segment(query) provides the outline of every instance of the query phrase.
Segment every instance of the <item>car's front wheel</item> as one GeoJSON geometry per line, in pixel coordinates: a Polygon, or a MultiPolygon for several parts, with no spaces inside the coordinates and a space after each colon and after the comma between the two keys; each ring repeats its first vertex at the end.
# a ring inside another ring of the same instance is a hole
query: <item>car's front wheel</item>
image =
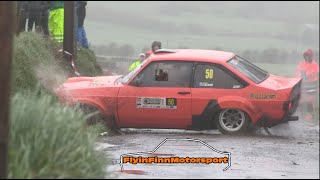
{"type": "Polygon", "coordinates": [[[220,132],[224,134],[241,134],[246,133],[250,124],[250,119],[247,114],[243,111],[239,109],[222,109],[218,114],[216,118],[216,125],[220,132]]]}
{"type": "Polygon", "coordinates": [[[102,120],[104,119],[102,114],[99,109],[93,106],[85,104],[80,104],[79,106],[81,110],[84,114],[88,116],[89,115],[90,115],[86,120],[88,125],[93,125],[97,123],[104,121],[102,120]]]}
{"type": "Polygon", "coordinates": [[[86,120],[88,125],[95,125],[99,123],[103,125],[107,128],[109,133],[111,133],[118,134],[119,130],[114,124],[114,123],[113,119],[109,118],[106,118],[100,110],[96,107],[91,105],[85,104],[80,104],[79,106],[81,111],[87,116],[89,116],[86,120]]]}

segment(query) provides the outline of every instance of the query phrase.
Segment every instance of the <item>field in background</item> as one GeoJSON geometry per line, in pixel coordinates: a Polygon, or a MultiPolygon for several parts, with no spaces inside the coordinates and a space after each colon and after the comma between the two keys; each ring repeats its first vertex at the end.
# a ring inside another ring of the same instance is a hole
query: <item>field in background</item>
{"type": "Polygon", "coordinates": [[[254,64],[267,71],[270,73],[287,77],[294,77],[296,72],[296,69],[297,65],[295,64],[279,64],[261,63],[254,63],[254,64]]]}
{"type": "MultiPolygon", "coordinates": [[[[111,70],[116,73],[121,74],[125,74],[122,72],[124,72],[129,68],[130,64],[136,60],[134,57],[113,57],[113,58],[106,56],[97,56],[97,62],[101,67],[102,69],[107,70],[111,70]]],[[[281,64],[261,63],[255,63],[254,61],[254,64],[270,73],[287,77],[293,77],[295,76],[297,64],[281,64]]]]}
{"type": "Polygon", "coordinates": [[[248,49],[259,50],[270,48],[274,48],[288,50],[296,50],[301,51],[307,48],[305,45],[294,42],[287,42],[283,40],[279,40],[266,37],[262,35],[259,37],[247,37],[224,35],[217,35],[213,32],[209,35],[203,36],[195,34],[191,35],[186,35],[173,33],[167,34],[150,32],[133,28],[132,29],[125,26],[120,25],[106,24],[102,24],[95,22],[88,22],[87,25],[88,38],[93,42],[98,45],[105,44],[109,44],[113,42],[117,43],[119,45],[127,44],[131,44],[135,46],[136,51],[140,51],[145,47],[149,48],[152,42],[155,40],[161,41],[164,48],[173,48],[186,47],[196,49],[211,49],[222,48],[227,51],[230,51],[238,53],[248,49]]]}
{"type": "MultiPolygon", "coordinates": [[[[85,24],[90,42],[94,45],[109,44],[114,42],[120,45],[125,44],[131,44],[135,46],[137,52],[146,47],[150,47],[151,41],[158,40],[163,43],[163,47],[172,48],[184,47],[206,49],[214,49],[218,47],[228,51],[238,52],[249,49],[254,50],[260,50],[270,48],[275,48],[300,51],[311,47],[300,42],[299,38],[304,29],[304,23],[318,23],[319,17],[319,9],[313,7],[315,2],[306,3],[300,2],[284,2],[264,3],[224,2],[167,2],[163,1],[159,2],[88,2],[87,17],[85,24]],[[306,13],[295,13],[302,11],[306,13]]],[[[319,43],[317,43],[311,48],[317,48],[319,43]]]]}

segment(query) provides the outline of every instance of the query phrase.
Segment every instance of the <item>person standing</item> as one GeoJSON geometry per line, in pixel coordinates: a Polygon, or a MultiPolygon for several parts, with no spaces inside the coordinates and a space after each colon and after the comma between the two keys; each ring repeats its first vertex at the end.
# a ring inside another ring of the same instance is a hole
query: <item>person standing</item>
{"type": "Polygon", "coordinates": [[[84,48],[89,48],[88,42],[84,26],[84,22],[86,15],[86,9],[87,1],[76,1],[76,5],[77,21],[77,39],[78,45],[84,48]]]}
{"type": "Polygon", "coordinates": [[[25,31],[27,19],[28,19],[28,1],[17,1],[17,22],[18,22],[17,26],[17,30],[16,34],[19,35],[20,33],[25,31]]]}
{"type": "Polygon", "coordinates": [[[303,108],[307,110],[307,115],[303,118],[307,119],[311,119],[315,109],[314,107],[316,95],[316,91],[318,90],[319,72],[319,67],[318,63],[313,60],[313,53],[311,49],[308,49],[303,55],[304,59],[305,60],[301,61],[297,67],[296,76],[300,78],[302,78],[302,90],[305,91],[304,94],[304,103],[302,103],[303,108]]]}
{"type": "Polygon", "coordinates": [[[48,24],[49,28],[50,35],[52,39],[57,41],[61,43],[63,42],[64,28],[64,1],[51,1],[50,3],[49,22],[48,24]]]}
{"type": "Polygon", "coordinates": [[[49,37],[50,36],[49,31],[48,23],[49,17],[49,11],[50,5],[50,1],[42,1],[43,3],[41,15],[40,22],[40,28],[42,32],[43,32],[46,37],[49,37]]]}
{"type": "Polygon", "coordinates": [[[32,31],[33,27],[34,24],[35,26],[36,31],[39,31],[40,27],[40,20],[42,12],[43,1],[29,1],[28,4],[29,15],[28,24],[28,31],[32,31]]]}
{"type": "Polygon", "coordinates": [[[146,54],[146,58],[147,58],[152,54],[156,52],[158,50],[162,48],[161,46],[161,42],[157,41],[154,41],[151,46],[151,50],[149,50],[146,54]]]}
{"type": "Polygon", "coordinates": [[[130,71],[128,72],[130,72],[136,68],[138,66],[145,60],[146,56],[144,53],[142,53],[139,55],[139,59],[131,64],[128,70],[130,71]]]}

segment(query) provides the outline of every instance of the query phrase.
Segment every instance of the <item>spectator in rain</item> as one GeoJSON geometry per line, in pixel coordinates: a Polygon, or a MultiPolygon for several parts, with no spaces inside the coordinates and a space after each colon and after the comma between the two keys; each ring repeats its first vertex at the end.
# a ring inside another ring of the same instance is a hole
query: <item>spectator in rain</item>
{"type": "Polygon", "coordinates": [[[48,36],[49,35],[48,28],[48,16],[49,2],[47,1],[29,1],[29,14],[28,27],[28,31],[32,31],[33,27],[34,24],[35,26],[35,30],[39,32],[42,31],[44,34],[48,36]]]}
{"type": "Polygon", "coordinates": [[[49,17],[49,15],[50,1],[43,1],[43,6],[41,15],[40,24],[40,29],[44,34],[44,35],[48,37],[50,36],[49,31],[48,23],[49,17]]]}
{"type": "Polygon", "coordinates": [[[136,68],[138,66],[146,59],[146,55],[143,53],[142,52],[139,56],[139,59],[131,64],[128,70],[130,71],[128,72],[130,72],[136,68]]]}
{"type": "Polygon", "coordinates": [[[26,25],[26,21],[28,18],[28,1],[17,1],[17,23],[18,21],[17,30],[17,36],[20,33],[25,31],[26,25]]]}
{"type": "Polygon", "coordinates": [[[146,54],[146,58],[147,58],[152,54],[159,49],[163,48],[161,46],[161,42],[157,41],[154,41],[151,46],[151,50],[149,50],[146,54]]]}
{"type": "Polygon", "coordinates": [[[51,1],[50,4],[49,21],[48,25],[49,27],[49,31],[52,39],[57,41],[61,43],[63,42],[64,28],[64,1],[51,1]]]}
{"type": "MultiPolygon", "coordinates": [[[[297,72],[296,73],[297,77],[302,78],[303,84],[303,90],[315,90],[319,88],[317,84],[318,84],[319,78],[319,66],[313,59],[313,53],[311,49],[309,49],[303,54],[304,60],[300,62],[297,68],[297,72]]],[[[309,93],[306,97],[307,101],[301,105],[306,108],[306,109],[308,113],[305,117],[305,119],[311,119],[313,115],[311,115],[314,111],[315,95],[314,91],[313,93],[309,93]]]]}
{"type": "Polygon", "coordinates": [[[303,54],[304,60],[300,62],[297,68],[297,76],[304,79],[305,81],[310,82],[314,82],[318,81],[319,66],[318,65],[313,59],[313,51],[310,49],[309,49],[303,54]]]}
{"type": "Polygon", "coordinates": [[[76,1],[76,5],[77,21],[77,30],[76,28],[77,34],[77,39],[78,45],[84,48],[89,48],[88,42],[86,34],[84,27],[84,22],[86,14],[86,9],[87,1],[76,1]]]}

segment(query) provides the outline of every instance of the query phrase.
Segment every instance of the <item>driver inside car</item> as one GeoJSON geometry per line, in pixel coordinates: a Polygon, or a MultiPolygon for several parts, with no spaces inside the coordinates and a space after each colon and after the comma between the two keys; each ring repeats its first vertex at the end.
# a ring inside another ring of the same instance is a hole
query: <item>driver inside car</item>
{"type": "Polygon", "coordinates": [[[161,68],[156,74],[156,78],[155,76],[156,81],[168,81],[168,73],[163,71],[161,68]]]}

